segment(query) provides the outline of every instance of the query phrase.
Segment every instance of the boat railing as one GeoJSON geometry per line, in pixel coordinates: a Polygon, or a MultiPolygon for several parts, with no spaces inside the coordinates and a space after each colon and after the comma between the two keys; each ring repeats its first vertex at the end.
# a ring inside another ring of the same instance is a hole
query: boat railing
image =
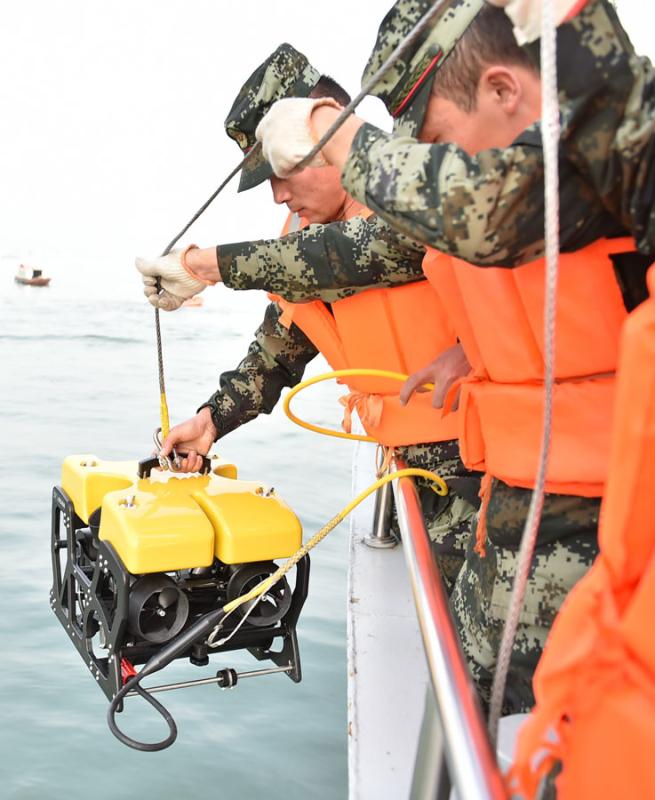
{"type": "MultiPolygon", "coordinates": [[[[443,585],[432,552],[414,482],[411,478],[402,478],[393,482],[402,545],[426,656],[433,697],[426,697],[426,709],[418,747],[411,798],[449,798],[451,785],[458,800],[494,800],[507,797],[492,748],[481,709],[461,649],[453,623],[443,585]]],[[[391,469],[396,471],[405,468],[405,464],[397,459],[391,469]]]]}

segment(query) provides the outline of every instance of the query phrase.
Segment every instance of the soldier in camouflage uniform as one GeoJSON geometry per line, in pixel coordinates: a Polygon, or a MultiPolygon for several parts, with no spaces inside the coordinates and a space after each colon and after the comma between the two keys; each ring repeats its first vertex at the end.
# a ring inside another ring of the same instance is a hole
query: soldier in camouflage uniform
{"type": "MultiPolygon", "coordinates": [[[[329,162],[343,167],[342,182],[349,192],[406,235],[476,264],[514,266],[543,256],[543,160],[538,123],[528,128],[503,149],[467,152],[450,144],[419,145],[408,139],[385,133],[357,119],[322,151],[329,162]]],[[[504,708],[505,713],[528,710],[533,702],[531,678],[553,618],[569,590],[588,568],[596,554],[599,499],[547,494],[525,602],[511,662],[504,708]]],[[[488,699],[515,570],[517,551],[532,492],[493,480],[486,515],[486,558],[474,551],[475,523],[464,569],[459,574],[452,598],[452,606],[468,660],[483,700],[488,699]]],[[[457,118],[465,124],[476,109],[476,90],[481,63],[503,62],[503,54],[517,50],[508,39],[511,32],[497,10],[487,8],[476,17],[463,39],[430,81],[433,96],[447,98],[463,113],[457,118]]],[[[573,162],[562,158],[560,165],[561,249],[574,251],[604,236],[625,234],[623,226],[604,209],[591,182],[580,176],[573,162]]],[[[364,78],[373,72],[397,44],[400,37],[430,4],[400,0],[384,21],[364,78]]],[[[393,74],[374,91],[384,100],[391,113],[398,110],[416,78],[410,70],[393,74]]],[[[311,117],[315,132],[320,135],[336,116],[331,109],[321,109],[311,117]]],[[[429,35],[414,52],[426,62],[439,52],[437,26],[431,51],[429,35]]],[[[267,120],[260,131],[264,148],[274,167],[279,155],[273,152],[274,132],[267,148],[267,120]]],[[[629,285],[622,286],[627,308],[633,307],[638,298],[629,285]]],[[[450,133],[457,144],[464,135],[464,125],[450,133]]],[[[522,63],[516,53],[508,57],[522,63]]]]}
{"type": "MultiPolygon", "coordinates": [[[[284,388],[296,385],[302,378],[306,365],[320,352],[296,324],[284,325],[281,320],[282,311],[275,301],[266,309],[263,323],[258,329],[246,356],[236,368],[219,376],[220,387],[193,418],[174,427],[166,441],[165,451],[174,446],[189,453],[180,466],[189,472],[201,467],[199,453],[205,454],[214,441],[263,413],[271,413],[284,388]]],[[[478,502],[479,477],[468,474],[459,457],[457,440],[421,444],[397,448],[399,455],[409,465],[436,471],[446,480],[455,480],[447,497],[437,496],[423,480],[419,487],[427,526],[446,589],[450,590],[463,562],[471,520],[478,502]]],[[[247,153],[255,142],[253,131],[274,100],[287,96],[335,97],[344,106],[350,99],[338,85],[315,70],[303,55],[284,43],[249,78],[240,91],[225,121],[226,132],[247,153]]],[[[313,221],[339,220],[353,202],[340,187],[338,172],[334,174],[333,185],[325,182],[323,171],[308,170],[313,183],[323,177],[322,206],[310,213],[305,209],[303,216],[313,221]]],[[[280,180],[273,177],[270,166],[262,157],[249,161],[241,176],[239,191],[247,190],[270,178],[277,203],[280,180]]],[[[380,263],[382,272],[376,274],[377,286],[406,281],[405,273],[392,259],[380,263]]],[[[322,299],[336,300],[371,286],[321,292],[322,299]]],[[[421,248],[414,248],[418,254],[416,278],[423,278],[420,268],[421,248]]]]}

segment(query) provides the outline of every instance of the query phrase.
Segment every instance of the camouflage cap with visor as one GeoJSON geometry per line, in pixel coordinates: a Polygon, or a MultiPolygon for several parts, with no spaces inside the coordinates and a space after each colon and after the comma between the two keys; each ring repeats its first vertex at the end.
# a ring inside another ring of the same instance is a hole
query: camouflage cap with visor
{"type": "MultiPolygon", "coordinates": [[[[441,66],[484,4],[484,0],[451,0],[445,4],[443,13],[396,62],[370,93],[381,99],[394,119],[394,133],[417,137],[424,119],[436,70],[441,66]]],[[[434,0],[398,0],[384,18],[379,28],[376,42],[362,76],[362,83],[366,82],[379,68],[416,24],[434,5],[434,0]]]]}
{"type": "MultiPolygon", "coordinates": [[[[307,97],[320,80],[321,74],[312,66],[304,55],[285,42],[279,46],[251,75],[241,88],[224,123],[227,134],[236,141],[245,155],[256,143],[255,130],[264,115],[277,100],[288,97],[307,97]]],[[[240,192],[254,187],[271,177],[272,169],[259,151],[246,165],[241,174],[238,190],[240,192]]]]}

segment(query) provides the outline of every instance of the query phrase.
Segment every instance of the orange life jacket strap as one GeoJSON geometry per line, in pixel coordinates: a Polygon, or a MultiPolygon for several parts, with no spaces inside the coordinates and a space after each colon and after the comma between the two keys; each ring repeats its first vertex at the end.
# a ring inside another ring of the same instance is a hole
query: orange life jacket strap
{"type": "Polygon", "coordinates": [[[380,395],[358,392],[351,392],[339,398],[339,402],[344,408],[344,414],[342,424],[343,430],[348,433],[352,433],[352,413],[356,409],[359,419],[366,430],[380,425],[383,412],[383,400],[380,395]]]}
{"type": "Polygon", "coordinates": [[[486,473],[482,477],[480,485],[479,496],[482,500],[478,514],[476,532],[476,541],[474,549],[483,559],[486,555],[486,544],[487,525],[486,516],[492,490],[492,476],[486,473]]]}

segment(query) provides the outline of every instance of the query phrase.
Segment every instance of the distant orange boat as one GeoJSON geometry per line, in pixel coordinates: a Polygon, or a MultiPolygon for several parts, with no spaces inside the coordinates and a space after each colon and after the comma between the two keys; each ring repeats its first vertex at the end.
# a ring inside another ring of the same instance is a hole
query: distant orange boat
{"type": "Polygon", "coordinates": [[[16,282],[23,285],[42,286],[48,286],[51,280],[50,277],[43,276],[42,270],[34,269],[21,264],[15,277],[16,282]]]}

